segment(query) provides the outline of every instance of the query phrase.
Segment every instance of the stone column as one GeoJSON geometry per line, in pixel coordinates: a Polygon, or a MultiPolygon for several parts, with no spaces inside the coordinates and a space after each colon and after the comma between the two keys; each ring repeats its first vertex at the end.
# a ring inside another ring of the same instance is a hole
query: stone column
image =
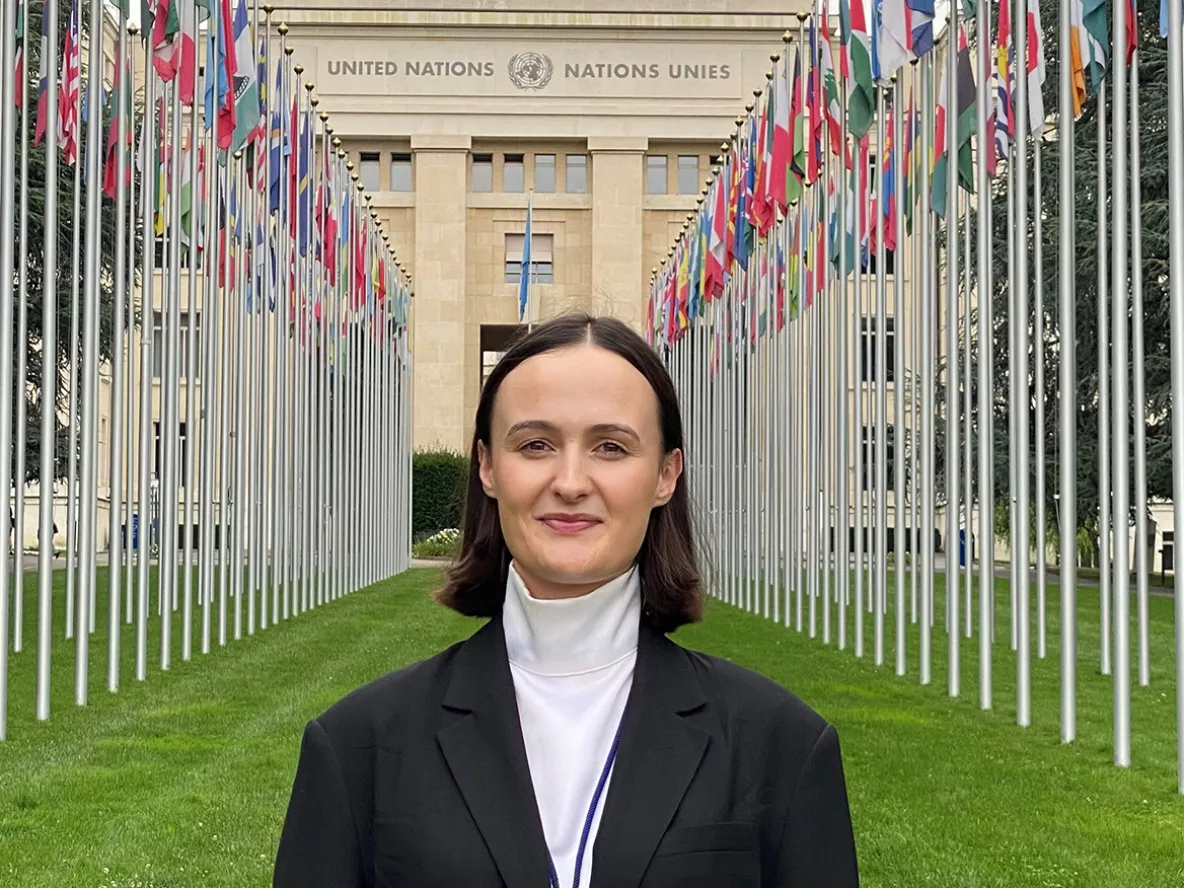
{"type": "Polygon", "coordinates": [[[648,139],[644,137],[594,137],[589,139],[588,147],[591,158],[592,220],[592,310],[612,314],[640,331],[644,320],[644,286],[646,282],[643,257],[643,231],[644,155],[648,147],[648,139]]]}
{"type": "Polygon", "coordinates": [[[466,386],[466,245],[467,163],[471,141],[469,136],[417,136],[412,138],[415,169],[415,254],[413,275],[415,295],[412,317],[412,344],[414,360],[413,441],[414,447],[446,447],[465,452],[472,418],[465,414],[463,394],[466,386]]]}

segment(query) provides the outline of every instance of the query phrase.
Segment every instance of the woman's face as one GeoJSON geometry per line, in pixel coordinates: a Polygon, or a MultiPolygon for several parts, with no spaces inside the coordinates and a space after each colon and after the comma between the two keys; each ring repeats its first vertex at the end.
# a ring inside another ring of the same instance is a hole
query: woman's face
{"type": "Polygon", "coordinates": [[[486,494],[497,500],[502,532],[518,571],[532,595],[543,599],[583,595],[629,570],[642,544],[652,509],[669,502],[682,469],[682,452],[663,453],[656,395],[642,374],[623,358],[588,343],[538,355],[523,362],[505,377],[493,404],[489,449],[479,444],[480,475],[486,494]]]}

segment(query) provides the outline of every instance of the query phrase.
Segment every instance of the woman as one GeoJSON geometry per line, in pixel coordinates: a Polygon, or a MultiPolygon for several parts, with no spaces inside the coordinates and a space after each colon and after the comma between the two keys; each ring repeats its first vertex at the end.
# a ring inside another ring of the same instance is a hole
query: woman
{"type": "Polygon", "coordinates": [[[672,381],[653,351],[623,323],[609,319],[567,315],[538,327],[503,356],[484,386],[476,417],[461,554],[438,600],[465,615],[491,618],[472,637],[425,661],[386,676],[346,697],[307,727],[277,860],[275,888],[545,888],[739,888],[748,887],[854,888],[859,880],[837,735],[831,726],[778,684],[725,661],[682,649],[666,633],[702,617],[703,597],[695,556],[678,406],[672,381]]]}

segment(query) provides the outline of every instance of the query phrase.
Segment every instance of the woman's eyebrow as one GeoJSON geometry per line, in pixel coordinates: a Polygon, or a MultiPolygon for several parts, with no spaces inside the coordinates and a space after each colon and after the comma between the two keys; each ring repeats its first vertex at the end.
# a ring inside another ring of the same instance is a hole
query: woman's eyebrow
{"type": "MultiPolygon", "coordinates": [[[[507,432],[507,438],[525,431],[533,431],[551,434],[559,434],[559,429],[555,424],[542,420],[523,420],[512,425],[507,432]]],[[[589,427],[588,432],[596,434],[618,433],[640,441],[640,435],[630,426],[617,423],[599,423],[589,427]]]]}

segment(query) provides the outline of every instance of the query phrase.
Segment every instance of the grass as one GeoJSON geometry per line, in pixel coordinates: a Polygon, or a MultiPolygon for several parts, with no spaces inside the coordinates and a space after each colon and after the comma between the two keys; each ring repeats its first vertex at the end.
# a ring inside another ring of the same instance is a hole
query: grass
{"type": "MultiPolygon", "coordinates": [[[[1033,727],[1015,727],[1014,659],[1007,642],[1006,584],[999,582],[994,710],[980,711],[977,698],[977,641],[963,642],[962,697],[946,696],[945,632],[934,631],[932,686],[917,684],[916,634],[910,625],[908,677],[893,676],[892,619],[887,619],[886,666],[872,663],[871,619],[867,619],[867,655],[863,659],[714,600],[705,623],[679,631],[678,641],[757,668],[790,687],[839,726],[864,885],[906,888],[1170,888],[1184,884],[1184,801],[1176,792],[1171,599],[1152,598],[1152,685],[1133,689],[1133,767],[1119,771],[1111,765],[1110,680],[1097,674],[1097,594],[1083,589],[1079,610],[1079,740],[1070,746],[1059,743],[1055,606],[1051,606],[1048,659],[1033,661],[1033,727]]],[[[61,607],[57,612],[52,720],[41,724],[33,719],[34,636],[27,630],[25,652],[11,659],[9,740],[0,745],[0,883],[9,888],[97,888],[267,885],[304,724],[350,689],[470,634],[477,624],[431,605],[427,594],[440,577],[439,570],[415,570],[192,662],[181,663],[176,645],[171,675],[158,672],[159,625],[152,622],[149,681],[139,684],[130,676],[134,638],[124,627],[122,690],[107,694],[104,607],[91,646],[90,706],[73,706],[74,645],[61,640],[61,607]]],[[[27,627],[34,625],[35,601],[31,577],[26,604],[27,627]]]]}

